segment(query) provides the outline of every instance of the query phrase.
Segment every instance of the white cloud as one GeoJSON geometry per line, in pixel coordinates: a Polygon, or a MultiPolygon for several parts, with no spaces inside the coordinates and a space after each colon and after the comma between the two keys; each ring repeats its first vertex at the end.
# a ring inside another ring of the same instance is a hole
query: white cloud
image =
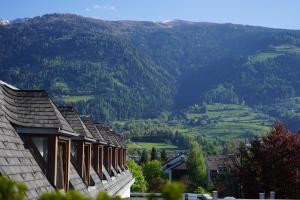
{"type": "Polygon", "coordinates": [[[85,8],[85,11],[90,12],[92,10],[89,8],[85,8]]]}
{"type": "Polygon", "coordinates": [[[112,5],[94,5],[93,8],[96,9],[100,9],[114,11],[116,10],[116,7],[112,5]]]}

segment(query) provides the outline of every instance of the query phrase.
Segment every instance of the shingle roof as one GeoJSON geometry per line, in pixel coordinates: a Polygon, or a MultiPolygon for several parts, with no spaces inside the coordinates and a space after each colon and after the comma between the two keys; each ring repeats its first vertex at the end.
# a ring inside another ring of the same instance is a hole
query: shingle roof
{"type": "Polygon", "coordinates": [[[49,191],[53,191],[53,188],[45,176],[29,150],[25,148],[23,142],[19,136],[6,118],[0,106],[0,174],[7,176],[17,181],[24,182],[28,189],[26,195],[28,199],[36,199],[43,193],[49,191]]]}
{"type": "Polygon", "coordinates": [[[117,134],[111,131],[110,133],[109,131],[109,136],[113,142],[114,144],[114,146],[118,147],[122,147],[120,144],[118,139],[117,138],[117,134]]]}
{"type": "Polygon", "coordinates": [[[75,133],[69,124],[64,118],[60,112],[46,92],[41,90],[31,91],[33,90],[15,90],[3,84],[0,84],[0,103],[2,108],[5,113],[7,118],[10,122],[14,124],[22,127],[39,128],[53,128],[69,133],[75,133]]]}
{"type": "Polygon", "coordinates": [[[217,171],[221,166],[224,167],[234,167],[235,165],[238,161],[236,156],[234,155],[218,155],[214,156],[207,156],[206,159],[207,166],[208,170],[210,170],[217,171]]]}
{"type": "Polygon", "coordinates": [[[89,130],[81,119],[79,114],[77,112],[73,107],[59,107],[59,109],[62,114],[66,119],[69,123],[75,132],[79,133],[80,135],[81,136],[88,139],[94,139],[93,135],[91,134],[89,130]]]}
{"type": "Polygon", "coordinates": [[[99,131],[93,121],[89,116],[81,116],[81,119],[82,121],[89,131],[93,136],[99,143],[107,144],[107,141],[99,131]]]}
{"type": "Polygon", "coordinates": [[[126,144],[124,143],[120,135],[119,134],[115,134],[115,137],[117,141],[122,148],[127,148],[126,144]]]}
{"type": "Polygon", "coordinates": [[[109,134],[110,130],[110,128],[106,127],[103,125],[99,123],[96,123],[96,126],[99,132],[100,132],[104,139],[107,143],[107,144],[111,146],[115,146],[115,145],[112,139],[109,134]]]}
{"type": "Polygon", "coordinates": [[[75,168],[71,162],[70,163],[70,183],[71,189],[73,189],[87,195],[89,194],[87,186],[84,182],[83,180],[77,172],[75,168]]]}

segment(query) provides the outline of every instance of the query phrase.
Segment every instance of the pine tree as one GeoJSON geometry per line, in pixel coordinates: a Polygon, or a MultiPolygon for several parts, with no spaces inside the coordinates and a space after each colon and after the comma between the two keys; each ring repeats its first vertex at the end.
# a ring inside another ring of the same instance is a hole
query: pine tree
{"type": "Polygon", "coordinates": [[[151,160],[158,160],[157,151],[155,147],[153,147],[151,151],[151,160]]]}
{"type": "Polygon", "coordinates": [[[166,151],[164,150],[163,150],[160,152],[161,154],[160,158],[162,162],[166,162],[168,160],[166,151]]]}
{"type": "Polygon", "coordinates": [[[191,189],[195,189],[200,186],[202,186],[205,184],[206,170],[206,166],[205,161],[202,150],[199,144],[193,141],[191,144],[191,148],[189,153],[187,161],[187,165],[189,176],[189,178],[191,182],[191,189]]]}
{"type": "Polygon", "coordinates": [[[148,154],[146,150],[143,150],[140,161],[140,164],[146,164],[150,161],[149,160],[148,154]]]}

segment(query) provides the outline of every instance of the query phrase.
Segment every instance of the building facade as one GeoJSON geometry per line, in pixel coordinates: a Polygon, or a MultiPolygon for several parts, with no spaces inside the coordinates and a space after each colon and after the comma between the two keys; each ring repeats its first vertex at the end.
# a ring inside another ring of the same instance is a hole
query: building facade
{"type": "Polygon", "coordinates": [[[94,122],[89,116],[81,116],[73,107],[57,107],[46,92],[41,90],[19,90],[0,81],[0,175],[7,176],[17,181],[24,182],[28,188],[27,199],[37,199],[43,192],[58,190],[62,191],[77,190],[84,194],[94,197],[101,191],[106,191],[111,195],[119,195],[124,198],[130,196],[130,188],[134,181],[134,179],[126,166],[126,159],[127,149],[119,135],[109,128],[94,122]]]}

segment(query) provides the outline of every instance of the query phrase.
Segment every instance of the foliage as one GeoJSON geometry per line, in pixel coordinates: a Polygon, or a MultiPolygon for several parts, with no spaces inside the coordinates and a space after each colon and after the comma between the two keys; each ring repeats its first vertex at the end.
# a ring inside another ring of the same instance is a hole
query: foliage
{"type": "Polygon", "coordinates": [[[155,147],[153,147],[151,151],[151,160],[158,160],[158,158],[157,151],[155,147]]]}
{"type": "Polygon", "coordinates": [[[185,189],[184,185],[182,183],[176,182],[170,182],[172,183],[167,183],[164,187],[162,193],[162,195],[165,200],[181,200],[182,198],[183,193],[185,189]]]}
{"type": "Polygon", "coordinates": [[[158,199],[155,194],[151,193],[147,196],[147,200],[157,200],[158,199]]]}
{"type": "Polygon", "coordinates": [[[145,179],[149,185],[149,190],[152,191],[159,191],[165,183],[165,175],[162,168],[161,163],[160,161],[156,160],[152,160],[144,166],[143,173],[145,177],[145,179]]]}
{"type": "Polygon", "coordinates": [[[208,103],[210,104],[215,103],[222,103],[233,104],[237,104],[239,103],[239,99],[237,95],[234,91],[234,89],[232,85],[226,85],[220,84],[220,85],[213,89],[209,91],[205,94],[204,100],[208,103]]]}
{"type": "Polygon", "coordinates": [[[53,192],[47,192],[42,194],[38,199],[39,200],[75,200],[73,199],[80,200],[92,200],[89,197],[84,195],[77,191],[70,191],[66,193],[58,192],[60,191],[57,191],[53,192]]]}
{"type": "Polygon", "coordinates": [[[276,191],[276,196],[279,198],[300,199],[299,186],[300,188],[299,182],[300,176],[299,172],[300,166],[300,161],[299,157],[300,153],[300,134],[290,132],[282,123],[277,123],[270,134],[260,139],[258,138],[252,140],[249,145],[242,145],[240,148],[240,162],[241,164],[238,168],[238,173],[242,189],[242,195],[246,198],[256,198],[258,193],[261,192],[276,191]]]}
{"type": "Polygon", "coordinates": [[[127,163],[127,165],[132,174],[135,179],[135,181],[131,188],[131,191],[134,192],[146,192],[147,190],[147,181],[146,183],[145,178],[142,171],[142,168],[132,160],[128,160],[127,163]]]}
{"type": "Polygon", "coordinates": [[[149,162],[149,158],[147,150],[144,149],[141,156],[140,160],[140,164],[147,164],[149,162]]]}
{"type": "Polygon", "coordinates": [[[168,159],[168,157],[166,151],[164,149],[160,152],[161,154],[160,155],[160,159],[162,163],[166,162],[168,159]]]}
{"type": "Polygon", "coordinates": [[[200,186],[205,184],[206,170],[206,166],[204,157],[203,153],[199,144],[195,142],[192,142],[190,151],[186,162],[189,175],[189,179],[191,182],[190,186],[193,190],[200,185],[200,186]]]}
{"type": "Polygon", "coordinates": [[[199,194],[210,194],[210,192],[209,192],[204,188],[200,186],[198,187],[197,187],[195,191],[194,192],[194,193],[199,194]]]}
{"type": "Polygon", "coordinates": [[[105,192],[100,192],[97,196],[96,200],[121,200],[123,199],[119,196],[110,196],[105,192]]]}
{"type": "Polygon", "coordinates": [[[149,192],[158,192],[158,193],[162,192],[163,189],[167,182],[166,179],[165,179],[161,177],[156,177],[152,178],[152,179],[149,184],[149,192]]]}
{"type": "Polygon", "coordinates": [[[26,187],[23,183],[19,183],[4,176],[0,176],[0,199],[7,200],[24,200],[25,198],[27,188],[26,187]]]}

